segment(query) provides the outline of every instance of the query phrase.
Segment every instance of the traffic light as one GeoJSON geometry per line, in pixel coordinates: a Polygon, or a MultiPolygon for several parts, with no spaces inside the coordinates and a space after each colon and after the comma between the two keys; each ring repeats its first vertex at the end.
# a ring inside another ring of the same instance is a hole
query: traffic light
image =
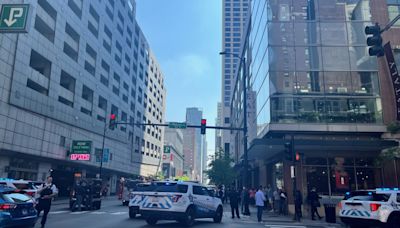
{"type": "Polygon", "coordinates": [[[298,152],[296,152],[295,157],[295,161],[298,162],[301,160],[301,154],[298,152]]]}
{"type": "Polygon", "coordinates": [[[365,34],[368,35],[372,35],[367,38],[367,45],[370,46],[369,51],[369,55],[371,56],[375,56],[379,57],[384,56],[384,50],[382,46],[382,41],[380,25],[376,24],[372,26],[366,26],[365,29],[365,34]]]}
{"type": "Polygon", "coordinates": [[[110,116],[109,125],[109,129],[113,130],[115,129],[116,121],[116,114],[111,114],[110,116]]]}
{"type": "Polygon", "coordinates": [[[203,136],[206,132],[206,119],[201,119],[201,133],[203,136]]]}
{"type": "Polygon", "coordinates": [[[284,145],[285,149],[284,154],[285,159],[291,161],[292,161],[293,157],[292,150],[292,146],[291,142],[286,142],[284,145]]]}

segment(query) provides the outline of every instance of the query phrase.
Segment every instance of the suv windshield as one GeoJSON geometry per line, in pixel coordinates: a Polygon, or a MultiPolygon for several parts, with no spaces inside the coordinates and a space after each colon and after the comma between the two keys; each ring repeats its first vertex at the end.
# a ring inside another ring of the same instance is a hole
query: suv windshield
{"type": "Polygon", "coordinates": [[[155,190],[157,192],[166,192],[183,193],[187,193],[188,187],[188,185],[175,183],[164,182],[163,182],[156,183],[157,186],[155,190]]]}
{"type": "Polygon", "coordinates": [[[27,183],[13,183],[13,184],[17,189],[24,190],[29,189],[33,189],[35,188],[31,185],[33,184],[27,183]]]}

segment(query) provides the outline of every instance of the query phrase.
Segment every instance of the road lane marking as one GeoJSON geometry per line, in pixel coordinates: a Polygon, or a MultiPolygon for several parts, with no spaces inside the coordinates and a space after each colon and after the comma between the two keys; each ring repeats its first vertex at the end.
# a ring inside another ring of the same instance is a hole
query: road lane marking
{"type": "Polygon", "coordinates": [[[127,212],[114,212],[109,214],[116,215],[121,215],[129,213],[127,212]]]}
{"type": "Polygon", "coordinates": [[[48,213],[51,214],[58,214],[67,213],[71,211],[52,211],[48,213]]]}
{"type": "Polygon", "coordinates": [[[92,212],[89,214],[99,215],[108,213],[103,211],[99,211],[97,212],[92,212]]]}
{"type": "Polygon", "coordinates": [[[296,225],[265,225],[265,227],[272,228],[306,228],[306,226],[296,225]]]}
{"type": "Polygon", "coordinates": [[[76,215],[88,213],[88,211],[78,211],[76,212],[72,212],[69,214],[76,215]]]}

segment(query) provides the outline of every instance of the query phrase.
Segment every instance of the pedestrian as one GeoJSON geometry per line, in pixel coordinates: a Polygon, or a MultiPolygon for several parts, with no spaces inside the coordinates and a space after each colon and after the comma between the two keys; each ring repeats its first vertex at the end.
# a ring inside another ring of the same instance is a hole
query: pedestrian
{"type": "Polygon", "coordinates": [[[265,197],[263,192],[262,191],[262,187],[261,185],[255,195],[255,203],[257,207],[257,214],[258,222],[261,222],[262,220],[262,216],[264,205],[265,197]]]}
{"type": "Polygon", "coordinates": [[[270,212],[273,212],[274,210],[274,203],[273,196],[274,198],[273,193],[273,188],[272,190],[271,185],[268,185],[267,190],[267,199],[270,206],[270,212]]]}
{"type": "Polygon", "coordinates": [[[245,187],[243,187],[242,198],[243,203],[242,204],[243,211],[242,214],[245,215],[250,216],[249,204],[250,204],[249,190],[245,187]]]}
{"type": "Polygon", "coordinates": [[[280,193],[280,213],[278,214],[287,215],[287,207],[286,209],[287,201],[287,194],[283,187],[280,193]]]}
{"type": "Polygon", "coordinates": [[[264,210],[267,210],[268,208],[268,200],[267,193],[267,189],[265,186],[263,189],[263,193],[265,198],[264,203],[264,210]]]}
{"type": "Polygon", "coordinates": [[[218,193],[218,198],[220,198],[222,202],[223,203],[224,203],[223,200],[223,193],[222,186],[220,186],[218,193]]]}
{"type": "Polygon", "coordinates": [[[38,217],[40,214],[42,210],[44,213],[42,217],[41,223],[41,227],[44,228],[47,218],[47,216],[50,210],[51,206],[52,199],[58,194],[58,190],[54,184],[52,182],[52,177],[48,176],[45,183],[39,188],[37,192],[40,195],[39,202],[36,207],[38,217]]]}
{"type": "Polygon", "coordinates": [[[78,210],[81,211],[82,208],[81,207],[83,199],[84,194],[84,190],[81,181],[77,181],[75,186],[74,187],[75,197],[76,199],[72,207],[73,212],[78,206],[78,210]]]}
{"type": "Polygon", "coordinates": [[[255,196],[256,192],[254,188],[252,188],[249,190],[250,204],[253,205],[255,204],[255,196]]]}
{"type": "Polygon", "coordinates": [[[236,218],[235,217],[235,212],[236,210],[236,215],[238,219],[240,219],[239,210],[240,196],[239,192],[238,192],[234,186],[231,187],[229,194],[229,200],[231,208],[232,215],[232,219],[236,218]]]}
{"type": "Polygon", "coordinates": [[[302,206],[303,200],[302,193],[298,190],[296,190],[294,199],[295,207],[295,211],[294,220],[300,222],[300,220],[302,216],[302,206]]]}
{"type": "Polygon", "coordinates": [[[274,203],[274,211],[279,213],[280,211],[280,189],[276,188],[274,192],[273,191],[274,203]]]}
{"type": "Polygon", "coordinates": [[[322,206],[321,205],[319,201],[321,198],[316,191],[316,189],[314,186],[308,196],[308,201],[311,207],[311,214],[312,220],[315,220],[315,214],[317,215],[319,219],[322,219],[318,212],[318,207],[322,206]]]}

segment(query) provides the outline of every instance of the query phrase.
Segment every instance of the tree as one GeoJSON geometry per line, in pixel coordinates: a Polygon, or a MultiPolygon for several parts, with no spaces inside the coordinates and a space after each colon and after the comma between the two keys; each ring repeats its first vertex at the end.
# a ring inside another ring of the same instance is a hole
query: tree
{"type": "Polygon", "coordinates": [[[223,184],[223,185],[227,186],[232,184],[235,179],[236,175],[236,173],[231,164],[232,164],[233,160],[228,156],[225,155],[223,150],[220,148],[217,152],[216,150],[215,156],[212,156],[212,160],[209,165],[209,169],[206,172],[210,180],[210,182],[218,186],[223,184]]]}

